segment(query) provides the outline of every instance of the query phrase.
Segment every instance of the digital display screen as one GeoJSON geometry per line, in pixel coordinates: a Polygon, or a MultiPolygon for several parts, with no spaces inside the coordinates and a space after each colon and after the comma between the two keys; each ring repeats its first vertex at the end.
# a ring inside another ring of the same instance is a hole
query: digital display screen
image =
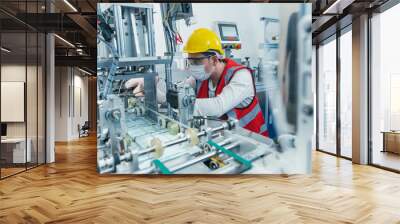
{"type": "Polygon", "coordinates": [[[222,26],[222,28],[223,36],[230,37],[237,37],[237,35],[236,28],[231,26],[222,26]]]}
{"type": "Polygon", "coordinates": [[[219,29],[221,36],[221,40],[224,41],[239,41],[239,36],[238,34],[236,25],[225,24],[221,24],[219,25],[219,29]]]}

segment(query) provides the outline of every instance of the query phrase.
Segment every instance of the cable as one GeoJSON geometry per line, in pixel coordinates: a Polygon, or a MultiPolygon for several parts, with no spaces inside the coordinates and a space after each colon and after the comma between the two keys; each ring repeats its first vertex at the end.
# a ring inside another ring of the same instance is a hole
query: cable
{"type": "Polygon", "coordinates": [[[172,66],[174,55],[174,54],[176,50],[176,33],[172,24],[173,21],[176,16],[177,12],[175,12],[173,16],[171,15],[177,6],[177,3],[166,4],[166,12],[164,17],[164,21],[163,23],[167,38],[169,39],[169,43],[171,48],[171,55],[170,66],[172,66]],[[171,6],[170,8],[167,6],[171,6]]]}
{"type": "Polygon", "coordinates": [[[124,81],[121,81],[121,84],[120,85],[118,94],[122,93],[121,92],[122,85],[127,81],[122,80],[124,81]]]}
{"type": "Polygon", "coordinates": [[[205,117],[201,116],[193,116],[193,119],[191,120],[196,119],[204,119],[208,120],[221,121],[227,121],[216,117],[206,116],[205,117]]]}
{"type": "Polygon", "coordinates": [[[164,26],[164,28],[167,34],[167,38],[168,37],[171,48],[171,53],[170,51],[171,55],[170,66],[172,65],[173,61],[174,54],[176,49],[175,50],[175,45],[173,39],[170,28],[168,22],[167,25],[164,26]]]}

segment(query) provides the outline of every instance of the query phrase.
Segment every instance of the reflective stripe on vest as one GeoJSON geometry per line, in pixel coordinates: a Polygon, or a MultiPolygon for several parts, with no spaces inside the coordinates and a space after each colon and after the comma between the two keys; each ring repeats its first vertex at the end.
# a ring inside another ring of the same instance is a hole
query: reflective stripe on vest
{"type": "Polygon", "coordinates": [[[241,68],[246,68],[243,66],[236,66],[229,68],[226,73],[225,78],[225,85],[227,85],[231,79],[233,75],[235,70],[241,68]]]}
{"type": "MultiPolygon", "coordinates": [[[[258,104],[251,110],[251,111],[244,116],[242,118],[238,119],[236,113],[233,109],[227,112],[228,117],[229,117],[240,120],[239,121],[239,125],[242,127],[244,127],[247,125],[253,120],[255,119],[257,115],[261,112],[261,109],[258,104]]],[[[262,126],[260,129],[260,132],[262,132],[261,130],[262,126]]],[[[266,126],[264,123],[265,128],[266,130],[266,126]]]]}
{"type": "Polygon", "coordinates": [[[262,133],[267,131],[268,129],[266,124],[263,124],[260,128],[259,134],[260,133],[262,133]]]}
{"type": "Polygon", "coordinates": [[[197,80],[195,80],[196,90],[196,95],[199,95],[200,88],[201,86],[201,82],[197,80]]]}
{"type": "Polygon", "coordinates": [[[231,110],[226,113],[228,117],[232,118],[237,119],[236,112],[235,113],[234,109],[231,110]]]}

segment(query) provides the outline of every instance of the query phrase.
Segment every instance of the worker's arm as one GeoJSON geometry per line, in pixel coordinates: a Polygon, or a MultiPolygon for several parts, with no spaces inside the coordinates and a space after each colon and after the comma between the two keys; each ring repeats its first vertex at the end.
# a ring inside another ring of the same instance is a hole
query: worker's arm
{"type": "Polygon", "coordinates": [[[194,110],[194,116],[212,116],[219,117],[223,115],[232,109],[243,103],[248,105],[252,100],[254,96],[254,89],[252,76],[250,72],[246,69],[242,69],[237,72],[231,80],[228,85],[225,86],[222,91],[218,96],[211,98],[206,98],[196,99],[194,110]]]}
{"type": "MultiPolygon", "coordinates": [[[[128,89],[133,89],[133,94],[136,96],[144,96],[144,79],[142,78],[132,78],[125,83],[125,87],[128,89]]],[[[157,89],[157,101],[158,103],[162,103],[166,102],[166,86],[165,82],[161,80],[157,77],[156,83],[157,89]]],[[[189,85],[194,88],[196,84],[196,80],[191,76],[185,80],[185,84],[189,85]]]]}
{"type": "MultiPolygon", "coordinates": [[[[166,101],[166,85],[165,81],[161,80],[157,80],[157,99],[158,103],[165,103],[166,101]]],[[[195,88],[196,83],[195,79],[191,76],[185,80],[185,84],[189,85],[194,88],[195,88]]]]}
{"type": "MultiPolygon", "coordinates": [[[[145,91],[144,88],[144,79],[142,78],[132,78],[125,83],[125,88],[130,89],[134,88],[133,89],[133,94],[136,96],[144,96],[145,91]]],[[[161,103],[166,102],[166,89],[165,82],[161,81],[157,75],[156,80],[157,102],[161,103]]]]}

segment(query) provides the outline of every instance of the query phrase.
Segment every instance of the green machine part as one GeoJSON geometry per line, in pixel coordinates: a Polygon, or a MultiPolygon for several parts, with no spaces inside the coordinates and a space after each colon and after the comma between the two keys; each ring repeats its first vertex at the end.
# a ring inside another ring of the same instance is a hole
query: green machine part
{"type": "Polygon", "coordinates": [[[162,174],[172,174],[172,172],[159,160],[157,159],[153,161],[154,165],[160,170],[162,174]]]}
{"type": "MultiPolygon", "coordinates": [[[[229,156],[233,158],[237,161],[244,166],[245,169],[243,170],[247,170],[251,168],[252,166],[252,162],[244,158],[230,150],[225,149],[224,147],[219,145],[213,141],[209,139],[208,144],[214,147],[218,150],[229,156]]],[[[154,160],[153,161],[154,165],[160,170],[162,174],[173,174],[160,160],[156,159],[154,160]]]]}
{"type": "Polygon", "coordinates": [[[232,157],[233,158],[245,167],[245,170],[247,170],[251,168],[252,166],[252,162],[244,158],[230,150],[225,149],[224,147],[219,145],[213,141],[209,139],[208,144],[214,147],[222,152],[227,155],[232,157]]]}

